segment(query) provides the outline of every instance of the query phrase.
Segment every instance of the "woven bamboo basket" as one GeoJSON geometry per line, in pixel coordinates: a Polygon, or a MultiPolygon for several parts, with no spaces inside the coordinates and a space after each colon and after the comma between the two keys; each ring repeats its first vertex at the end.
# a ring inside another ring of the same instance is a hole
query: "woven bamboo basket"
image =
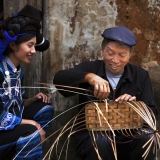
{"type": "MultiPolygon", "coordinates": [[[[108,102],[107,109],[105,103],[97,103],[97,105],[95,103],[90,103],[85,106],[85,112],[86,128],[89,130],[98,131],[111,130],[111,127],[113,130],[132,129],[136,128],[140,128],[143,126],[144,122],[144,120],[140,117],[138,113],[131,108],[127,103],[117,103],[113,101],[109,102],[108,102]],[[97,108],[96,106],[98,106],[99,109],[95,109],[97,108]],[[98,111],[100,108],[100,112],[98,111]]],[[[137,109],[139,108],[136,105],[137,109]]]]}

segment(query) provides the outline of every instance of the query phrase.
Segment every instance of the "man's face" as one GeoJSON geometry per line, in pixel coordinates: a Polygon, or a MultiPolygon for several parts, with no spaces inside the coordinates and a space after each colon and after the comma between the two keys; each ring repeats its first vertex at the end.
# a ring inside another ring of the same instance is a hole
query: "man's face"
{"type": "Polygon", "coordinates": [[[106,69],[110,72],[114,74],[120,73],[123,72],[124,68],[129,61],[129,60],[131,56],[131,52],[129,47],[121,45],[120,43],[116,42],[109,42],[102,51],[102,54],[106,69]]]}

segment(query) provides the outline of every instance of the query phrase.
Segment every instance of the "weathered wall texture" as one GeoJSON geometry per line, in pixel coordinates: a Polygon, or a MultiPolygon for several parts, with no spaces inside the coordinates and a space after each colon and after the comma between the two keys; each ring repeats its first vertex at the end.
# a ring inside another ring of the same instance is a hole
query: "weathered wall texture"
{"type": "MultiPolygon", "coordinates": [[[[147,70],[149,72],[153,88],[154,95],[155,101],[158,107],[159,112],[160,110],[160,27],[159,29],[160,23],[160,1],[154,0],[150,0],[146,1],[146,0],[141,1],[135,0],[117,0],[117,7],[118,13],[116,21],[117,26],[118,25],[124,25],[130,28],[134,33],[138,40],[138,44],[135,47],[134,54],[131,59],[131,63],[141,66],[147,70]]],[[[160,129],[159,122],[158,124],[158,125],[160,129]]]]}
{"type": "Polygon", "coordinates": [[[97,59],[100,48],[101,36],[100,36],[102,32],[106,27],[110,27],[115,25],[116,18],[117,14],[117,8],[114,0],[110,1],[96,1],[92,0],[88,1],[81,0],[77,1],[73,0],[68,1],[66,0],[49,0],[47,6],[48,12],[46,15],[48,16],[47,20],[48,24],[47,28],[50,41],[52,45],[47,53],[44,58],[45,62],[50,65],[51,69],[48,73],[47,78],[52,79],[55,72],[60,69],[71,68],[75,65],[86,59],[93,60],[97,59]]]}
{"type": "Polygon", "coordinates": [[[147,1],[139,1],[127,0],[123,1],[117,0],[119,13],[118,14],[116,22],[118,22],[116,24],[120,25],[124,25],[130,28],[135,34],[138,40],[138,43],[135,48],[135,54],[132,59],[132,62],[138,65],[140,65],[146,63],[150,61],[154,61],[155,59],[160,65],[160,57],[159,53],[160,41],[159,42],[160,36],[160,32],[159,27],[160,21],[159,23],[160,18],[159,16],[160,10],[159,6],[160,2],[155,1],[157,0],[147,1]]]}
{"type": "MultiPolygon", "coordinates": [[[[86,59],[93,60],[100,58],[99,49],[100,51],[100,43],[102,39],[100,35],[102,31],[106,28],[117,25],[123,25],[130,28],[134,33],[138,40],[138,44],[135,48],[135,53],[131,60],[132,63],[142,66],[151,61],[156,61],[158,66],[160,63],[160,44],[159,19],[160,21],[159,12],[159,2],[155,0],[150,1],[122,0],[98,0],[100,1],[90,0],[86,1],[82,0],[77,1],[73,0],[68,1],[60,0],[50,0],[46,6],[48,10],[47,15],[47,31],[52,44],[53,44],[50,48],[49,53],[43,59],[47,61],[51,68],[50,75],[52,76],[57,70],[61,69],[70,68],[77,64],[86,59]]],[[[47,79],[49,79],[53,77],[47,76],[47,79]]]]}

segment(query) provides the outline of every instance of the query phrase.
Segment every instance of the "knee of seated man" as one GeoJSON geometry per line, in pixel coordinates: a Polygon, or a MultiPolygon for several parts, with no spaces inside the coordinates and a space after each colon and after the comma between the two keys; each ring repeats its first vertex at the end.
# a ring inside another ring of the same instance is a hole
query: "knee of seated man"
{"type": "Polygon", "coordinates": [[[147,128],[145,129],[143,130],[145,131],[141,131],[142,137],[145,139],[150,139],[153,135],[154,134],[152,129],[147,128]]]}
{"type": "Polygon", "coordinates": [[[103,135],[101,133],[97,135],[99,136],[96,137],[96,144],[99,149],[101,148],[104,149],[105,147],[105,150],[108,146],[110,149],[111,144],[109,138],[107,136],[103,135]]]}
{"type": "Polygon", "coordinates": [[[138,131],[138,134],[139,138],[136,138],[134,139],[140,142],[138,143],[143,142],[144,143],[148,141],[153,135],[153,130],[152,130],[148,128],[144,129],[143,131],[141,130],[138,131]]]}

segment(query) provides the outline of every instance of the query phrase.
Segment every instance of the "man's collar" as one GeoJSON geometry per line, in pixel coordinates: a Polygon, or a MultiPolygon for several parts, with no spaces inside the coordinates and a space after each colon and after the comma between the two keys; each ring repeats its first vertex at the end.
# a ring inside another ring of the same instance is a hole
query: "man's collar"
{"type": "Polygon", "coordinates": [[[132,73],[131,70],[129,62],[125,67],[124,69],[123,78],[124,79],[128,79],[131,83],[133,79],[133,78],[132,74],[130,73],[132,73]]]}
{"type": "Polygon", "coordinates": [[[106,79],[105,66],[105,64],[103,60],[102,62],[98,69],[98,73],[97,74],[101,77],[105,78],[106,79]]]}
{"type": "MultiPolygon", "coordinates": [[[[130,64],[129,63],[125,66],[124,71],[122,75],[124,80],[127,79],[128,79],[131,83],[133,79],[132,73],[131,75],[132,72],[131,71],[130,64]]],[[[98,75],[106,79],[105,65],[104,61],[100,67],[99,67],[98,71],[98,75]]]]}

